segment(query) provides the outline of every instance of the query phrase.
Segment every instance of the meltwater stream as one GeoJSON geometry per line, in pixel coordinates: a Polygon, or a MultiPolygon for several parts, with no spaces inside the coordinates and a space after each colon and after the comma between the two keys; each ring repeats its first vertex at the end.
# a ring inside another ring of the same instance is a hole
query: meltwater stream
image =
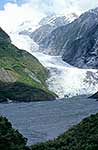
{"type": "Polygon", "coordinates": [[[90,99],[89,99],[85,96],[77,96],[79,97],[70,98],[63,100],[49,101],[43,102],[23,103],[16,103],[4,104],[0,104],[0,115],[6,116],[12,123],[14,128],[17,128],[27,139],[28,137],[28,144],[32,144],[38,142],[45,141],[49,139],[52,139],[62,133],[66,130],[73,125],[78,123],[79,121],[85,117],[91,115],[89,114],[94,114],[98,112],[98,103],[96,100],[90,99]]]}

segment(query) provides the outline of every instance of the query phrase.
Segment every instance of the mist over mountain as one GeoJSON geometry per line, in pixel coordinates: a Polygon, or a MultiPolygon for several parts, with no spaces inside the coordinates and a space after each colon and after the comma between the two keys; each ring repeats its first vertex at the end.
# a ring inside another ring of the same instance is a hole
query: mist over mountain
{"type": "Polygon", "coordinates": [[[31,30],[33,30],[32,27],[30,29],[29,27],[25,29],[22,29],[21,32],[18,33],[21,35],[27,35],[35,42],[40,45],[42,42],[52,31],[61,26],[63,26],[70,23],[71,22],[75,19],[78,18],[78,15],[74,13],[70,14],[69,14],[65,16],[58,15],[54,14],[46,17],[44,18],[39,22],[38,26],[35,27],[38,28],[33,31],[31,30]]]}
{"type": "Polygon", "coordinates": [[[0,11],[0,26],[9,34],[10,32],[14,32],[20,24],[26,21],[32,21],[33,23],[33,25],[37,25],[39,21],[43,18],[53,14],[60,15],[58,14],[63,15],[70,14],[74,12],[79,15],[84,12],[90,9],[95,8],[98,4],[97,0],[90,1],[88,0],[87,1],[83,0],[49,0],[51,1],[46,0],[42,1],[42,0],[6,0],[1,0],[0,3],[0,4],[2,8],[0,11]]]}

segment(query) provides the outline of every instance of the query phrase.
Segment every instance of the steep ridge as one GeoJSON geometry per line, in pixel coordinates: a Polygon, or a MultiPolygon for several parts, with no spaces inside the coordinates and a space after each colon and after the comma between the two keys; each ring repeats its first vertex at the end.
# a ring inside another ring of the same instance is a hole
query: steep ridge
{"type": "MultiPolygon", "coordinates": [[[[70,21],[71,23],[71,19],[64,16],[50,15],[52,16],[47,16],[47,17],[42,19],[39,23],[39,25],[40,25],[42,26],[37,29],[32,33],[31,33],[30,37],[37,43],[40,44],[52,31],[61,26],[68,24],[70,21]]],[[[75,16],[72,16],[73,19],[75,16]]]]}
{"type": "Polygon", "coordinates": [[[60,27],[56,29],[42,41],[41,45],[45,50],[45,52],[50,54],[53,55],[63,55],[63,60],[77,67],[86,68],[98,68],[97,48],[98,38],[98,8],[91,10],[83,14],[77,19],[75,20],[71,23],[67,25],[60,27]]]}
{"type": "Polygon", "coordinates": [[[50,100],[55,99],[55,94],[49,91],[46,82],[46,80],[48,76],[48,72],[40,63],[36,58],[27,52],[19,49],[13,45],[12,46],[10,38],[0,27],[0,101],[6,101],[9,99],[13,100],[14,101],[23,101],[50,100]]]}
{"type": "MultiPolygon", "coordinates": [[[[54,14],[46,17],[41,20],[38,25],[34,31],[32,31],[32,26],[31,28],[29,24],[27,28],[26,30],[26,28],[22,29],[19,33],[21,35],[27,35],[38,44],[42,44],[41,43],[52,31],[61,26],[63,26],[70,23],[71,22],[79,16],[75,13],[72,13],[65,16],[63,15],[58,15],[54,14]]],[[[24,24],[26,24],[25,22],[24,24]]]]}

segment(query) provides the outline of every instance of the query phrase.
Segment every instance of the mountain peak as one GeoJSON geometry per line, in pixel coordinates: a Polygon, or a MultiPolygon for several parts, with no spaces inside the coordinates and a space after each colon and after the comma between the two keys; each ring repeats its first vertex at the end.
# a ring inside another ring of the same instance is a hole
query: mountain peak
{"type": "Polygon", "coordinates": [[[65,13],[65,17],[67,21],[68,20],[70,23],[76,19],[80,16],[78,13],[74,12],[70,13],[65,13]]]}

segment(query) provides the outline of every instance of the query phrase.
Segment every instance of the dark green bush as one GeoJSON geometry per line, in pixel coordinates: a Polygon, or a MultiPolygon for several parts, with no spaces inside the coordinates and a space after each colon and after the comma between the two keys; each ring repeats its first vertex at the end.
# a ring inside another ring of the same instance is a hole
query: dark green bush
{"type": "Polygon", "coordinates": [[[59,138],[52,140],[54,141],[50,141],[43,143],[39,143],[31,146],[31,149],[34,150],[98,150],[98,114],[94,115],[92,115],[89,117],[82,120],[79,124],[74,126],[66,132],[58,137],[59,138]]]}
{"type": "Polygon", "coordinates": [[[22,136],[17,130],[13,129],[11,123],[4,117],[0,117],[0,150],[24,150],[26,149],[26,145],[27,139],[22,136]]]}

